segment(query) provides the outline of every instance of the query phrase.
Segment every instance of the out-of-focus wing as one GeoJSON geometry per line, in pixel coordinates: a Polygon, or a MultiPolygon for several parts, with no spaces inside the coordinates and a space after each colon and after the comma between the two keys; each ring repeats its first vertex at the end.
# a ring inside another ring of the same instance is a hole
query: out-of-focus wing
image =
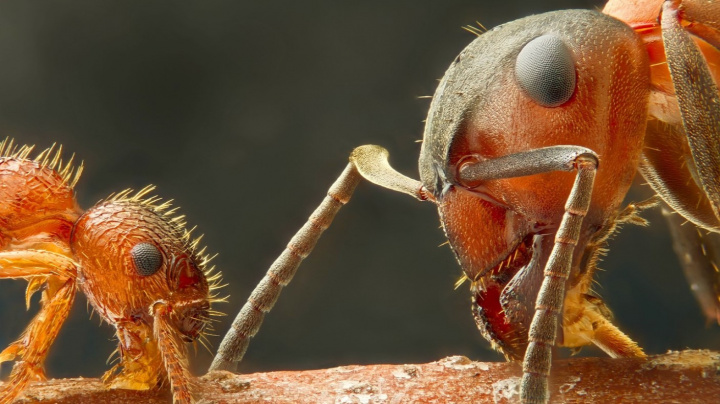
{"type": "Polygon", "coordinates": [[[720,325],[720,266],[720,234],[709,232],[696,226],[666,206],[663,206],[663,214],[668,222],[673,240],[673,248],[678,256],[685,275],[696,298],[699,303],[708,322],[717,321],[720,325]]]}

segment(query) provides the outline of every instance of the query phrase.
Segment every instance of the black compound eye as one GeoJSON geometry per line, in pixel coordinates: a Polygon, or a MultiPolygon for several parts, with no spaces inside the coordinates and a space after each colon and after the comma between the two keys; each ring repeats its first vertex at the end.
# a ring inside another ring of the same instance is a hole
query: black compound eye
{"type": "Polygon", "coordinates": [[[150,243],[139,243],[133,247],[130,253],[137,272],[142,276],[150,276],[159,270],[163,262],[163,256],[156,246],[150,243]]]}
{"type": "Polygon", "coordinates": [[[525,45],[518,55],[515,67],[516,78],[521,87],[529,97],[539,104],[546,107],[557,107],[568,101],[575,91],[576,79],[575,67],[571,51],[558,37],[551,35],[543,35],[532,40],[525,45]]]}

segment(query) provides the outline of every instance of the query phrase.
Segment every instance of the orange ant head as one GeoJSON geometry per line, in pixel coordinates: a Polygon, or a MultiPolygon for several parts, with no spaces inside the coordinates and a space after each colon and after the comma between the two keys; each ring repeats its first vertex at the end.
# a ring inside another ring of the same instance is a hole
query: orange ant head
{"type": "Polygon", "coordinates": [[[434,96],[427,120],[419,164],[422,184],[437,199],[443,227],[467,278],[472,281],[487,328],[485,334],[511,357],[521,359],[526,337],[517,328],[527,328],[542,275],[532,274],[511,284],[511,279],[534,260],[545,260],[549,251],[540,251],[553,245],[534,238],[553,234],[558,227],[575,177],[573,172],[548,172],[521,177],[469,182],[460,181],[458,173],[467,162],[476,163],[515,153],[556,145],[574,145],[589,148],[598,154],[600,159],[590,210],[584,221],[578,252],[574,256],[575,266],[580,262],[582,247],[618,208],[634,176],[642,146],[646,124],[649,66],[642,44],[631,29],[619,21],[596,12],[578,10],[532,16],[503,25],[482,34],[461,53],[447,71],[434,96]],[[528,302],[517,302],[517,295],[527,295],[528,302]],[[514,347],[503,349],[502,344],[513,340],[514,347]]]}
{"type": "Polygon", "coordinates": [[[204,267],[208,260],[197,248],[197,240],[192,242],[181,217],[172,217],[173,210],[167,210],[169,203],[157,205],[158,198],[142,199],[153,188],[147,188],[132,196],[124,192],[89,209],[77,222],[72,234],[71,245],[80,265],[78,281],[90,302],[103,318],[114,325],[130,321],[144,323],[151,327],[155,304],[161,303],[168,308],[171,321],[186,341],[194,340],[200,336],[209,318],[212,284],[208,281],[204,267]]]}

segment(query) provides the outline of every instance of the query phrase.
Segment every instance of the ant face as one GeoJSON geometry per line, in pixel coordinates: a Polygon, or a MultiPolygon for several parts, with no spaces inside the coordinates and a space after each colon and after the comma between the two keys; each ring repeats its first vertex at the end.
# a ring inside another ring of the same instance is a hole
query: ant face
{"type": "Polygon", "coordinates": [[[171,321],[186,340],[194,340],[199,336],[208,317],[209,305],[209,284],[203,272],[205,260],[195,249],[196,245],[191,242],[182,222],[182,217],[172,217],[172,211],[166,212],[167,204],[157,205],[153,199],[144,200],[140,197],[121,194],[88,210],[77,222],[71,240],[71,245],[79,263],[79,284],[95,308],[106,320],[115,325],[133,319],[151,326],[154,306],[161,303],[171,308],[171,321]]]}
{"type": "MultiPolygon", "coordinates": [[[[646,125],[648,90],[648,61],[633,30],[616,20],[592,12],[566,11],[533,16],[503,25],[481,35],[463,51],[447,71],[433,99],[428,116],[420,159],[420,173],[423,184],[435,197],[445,232],[467,278],[472,281],[474,314],[483,334],[509,358],[522,359],[536,297],[542,281],[542,267],[549,258],[554,244],[552,234],[558,231],[575,175],[562,172],[546,172],[491,178],[474,177],[467,172],[504,156],[561,145],[577,145],[596,151],[600,161],[591,204],[580,230],[572,265],[577,269],[586,244],[617,210],[632,181],[641,152],[646,125]]],[[[517,163],[518,167],[531,165],[529,159],[517,163]]],[[[574,285],[578,270],[574,270],[570,282],[574,285]]]]}

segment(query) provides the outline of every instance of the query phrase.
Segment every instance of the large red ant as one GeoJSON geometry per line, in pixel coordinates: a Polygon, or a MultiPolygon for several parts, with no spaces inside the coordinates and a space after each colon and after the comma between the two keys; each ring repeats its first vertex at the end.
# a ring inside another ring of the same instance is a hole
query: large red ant
{"type": "MultiPolygon", "coordinates": [[[[419,163],[421,182],[398,173],[387,164],[387,152],[379,146],[363,146],[353,150],[348,167],[328,191],[328,195],[273,265],[245,304],[220,348],[211,369],[232,369],[281,292],[339,210],[349,199],[361,177],[381,186],[438,204],[441,221],[453,249],[471,285],[473,314],[482,335],[510,360],[523,361],[522,402],[543,403],[549,400],[547,381],[554,346],[578,347],[592,343],[613,357],[644,357],[642,349],[613,324],[604,302],[591,290],[597,259],[617,225],[627,222],[644,223],[636,213],[656,201],[618,210],[638,168],[666,203],[695,225],[711,232],[720,230],[720,106],[714,61],[720,41],[716,17],[720,15],[720,3],[646,0],[632,4],[612,0],[601,12],[565,11],[539,15],[509,23],[484,33],[463,51],[446,72],[430,107],[419,163]]],[[[709,314],[718,310],[717,292],[712,286],[698,296],[709,314]]]]}

